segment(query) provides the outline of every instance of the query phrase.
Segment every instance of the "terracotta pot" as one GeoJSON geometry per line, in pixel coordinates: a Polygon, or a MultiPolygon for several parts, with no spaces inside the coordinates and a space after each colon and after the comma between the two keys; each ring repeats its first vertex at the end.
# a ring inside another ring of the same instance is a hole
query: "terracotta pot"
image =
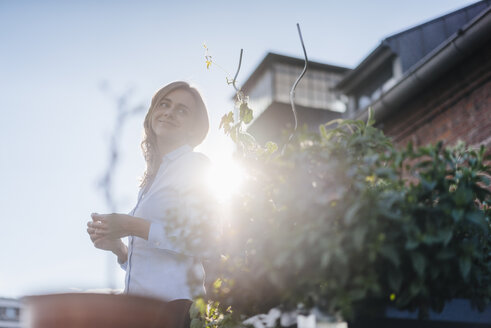
{"type": "Polygon", "coordinates": [[[141,328],[153,327],[166,328],[178,327],[181,323],[184,315],[189,315],[181,310],[180,301],[166,302],[160,300],[138,296],[128,295],[94,294],[86,293],[71,293],[67,294],[56,294],[24,297],[23,322],[23,327],[32,328],[73,328],[102,327],[109,328],[113,327],[122,328],[136,327],[141,328]]]}

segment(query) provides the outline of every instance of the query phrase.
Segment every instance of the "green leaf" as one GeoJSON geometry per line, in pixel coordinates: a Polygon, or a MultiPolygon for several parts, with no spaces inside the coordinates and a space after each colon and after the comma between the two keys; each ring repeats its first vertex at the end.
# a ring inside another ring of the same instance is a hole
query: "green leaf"
{"type": "Polygon", "coordinates": [[[418,247],[420,243],[415,239],[411,239],[413,238],[409,239],[408,239],[405,244],[405,249],[408,250],[412,250],[418,247]]]}
{"type": "Polygon", "coordinates": [[[336,124],[338,124],[338,125],[345,122],[345,120],[341,119],[336,119],[332,120],[324,124],[325,127],[336,124]]]}
{"type": "Polygon", "coordinates": [[[199,317],[200,312],[198,308],[195,304],[196,303],[193,303],[190,308],[189,313],[191,318],[195,318],[199,317]]]}
{"type": "Polygon", "coordinates": [[[326,253],[322,254],[321,261],[321,268],[325,268],[329,266],[330,261],[331,257],[331,253],[329,252],[324,252],[326,253]]]}
{"type": "Polygon", "coordinates": [[[191,321],[190,328],[202,328],[203,326],[201,320],[196,318],[193,318],[191,321]]]}
{"type": "Polygon", "coordinates": [[[426,179],[422,178],[420,179],[421,183],[421,184],[426,190],[431,191],[434,189],[437,184],[437,182],[435,181],[427,181],[426,179]]]}
{"type": "Polygon", "coordinates": [[[421,287],[422,287],[420,283],[416,281],[414,281],[410,284],[409,289],[409,293],[411,298],[414,298],[418,296],[420,291],[421,291],[421,287]]]}
{"type": "Polygon", "coordinates": [[[391,270],[389,273],[388,277],[388,281],[390,288],[394,291],[399,292],[402,283],[403,277],[401,271],[397,270],[391,270]]]}
{"type": "Polygon", "coordinates": [[[365,238],[367,231],[367,227],[362,225],[358,225],[352,232],[353,244],[356,250],[361,250],[363,247],[365,243],[365,238]]]}
{"type": "Polygon", "coordinates": [[[411,140],[407,143],[406,148],[406,152],[410,154],[414,153],[413,152],[413,142],[411,140]]]}
{"type": "Polygon", "coordinates": [[[413,298],[409,290],[410,289],[406,289],[397,297],[396,301],[396,305],[399,307],[403,307],[407,306],[412,299],[413,298]]]}
{"type": "Polygon", "coordinates": [[[198,298],[194,303],[194,304],[200,313],[204,315],[206,312],[206,308],[207,306],[205,302],[202,298],[198,298]]]}
{"type": "Polygon", "coordinates": [[[426,261],[424,256],[418,252],[414,252],[410,254],[410,255],[413,266],[414,269],[419,276],[423,276],[426,265],[426,261]]]}
{"type": "Polygon", "coordinates": [[[319,130],[322,137],[323,138],[326,140],[330,139],[329,138],[329,136],[328,136],[326,128],[324,124],[323,124],[319,126],[319,130]]]}
{"type": "Polygon", "coordinates": [[[478,178],[485,186],[489,186],[491,184],[491,180],[486,176],[479,176],[478,178]]]}
{"type": "Polygon", "coordinates": [[[253,147],[256,143],[256,141],[254,137],[250,134],[244,131],[239,130],[238,133],[239,140],[245,145],[248,147],[253,147]]]}
{"type": "Polygon", "coordinates": [[[215,289],[219,289],[222,285],[222,280],[219,278],[217,278],[213,284],[213,286],[215,289]]]}
{"type": "Polygon", "coordinates": [[[466,219],[473,223],[477,225],[482,229],[488,230],[487,229],[487,222],[486,224],[484,213],[481,211],[474,211],[466,214],[466,219]]]}
{"type": "Polygon", "coordinates": [[[400,259],[396,250],[394,247],[386,245],[384,245],[379,251],[381,255],[388,259],[397,267],[400,265],[400,259]]]}
{"type": "Polygon", "coordinates": [[[361,300],[361,299],[365,298],[366,294],[366,290],[361,288],[357,288],[359,289],[355,289],[349,292],[349,298],[353,301],[361,300]]]}
{"type": "Polygon", "coordinates": [[[453,231],[450,229],[446,229],[439,231],[438,236],[438,237],[443,243],[446,247],[451,240],[453,236],[453,231]]]}
{"type": "Polygon", "coordinates": [[[373,126],[375,124],[374,113],[372,107],[369,107],[368,110],[368,117],[367,124],[365,125],[369,126],[373,126]]]}
{"type": "Polygon", "coordinates": [[[447,248],[443,249],[436,254],[436,258],[440,260],[447,260],[455,257],[456,255],[455,251],[451,250],[453,249],[448,249],[447,248]]]}
{"type": "Polygon", "coordinates": [[[467,188],[463,187],[458,187],[455,193],[455,202],[457,206],[462,207],[466,206],[468,203],[472,201],[473,196],[472,191],[467,188]]]}
{"type": "Polygon", "coordinates": [[[246,124],[250,123],[252,121],[253,117],[253,113],[252,109],[249,108],[247,103],[243,102],[240,106],[239,112],[240,114],[240,120],[241,120],[246,124]]]}
{"type": "Polygon", "coordinates": [[[225,134],[229,134],[231,132],[232,128],[232,124],[234,123],[233,113],[231,110],[229,113],[223,116],[220,123],[219,128],[220,129],[223,127],[225,134]]]}
{"type": "Polygon", "coordinates": [[[357,216],[358,216],[358,212],[360,208],[361,207],[359,203],[356,203],[349,207],[345,214],[344,219],[345,222],[348,226],[352,224],[357,216]]]}
{"type": "Polygon", "coordinates": [[[440,266],[436,265],[432,265],[431,267],[430,265],[430,275],[432,279],[436,279],[440,274],[441,273],[441,269],[440,266]]]}
{"type": "Polygon", "coordinates": [[[266,146],[267,152],[271,154],[275,152],[276,150],[277,152],[278,147],[276,143],[269,141],[268,141],[265,146],[266,146]]]}
{"type": "Polygon", "coordinates": [[[463,279],[466,280],[469,274],[471,267],[471,261],[470,257],[466,256],[463,256],[459,258],[459,268],[463,279]]]}
{"type": "Polygon", "coordinates": [[[237,124],[230,128],[229,134],[231,139],[236,143],[238,140],[240,127],[239,124],[237,124]]]}
{"type": "Polygon", "coordinates": [[[464,214],[464,210],[460,209],[453,209],[451,213],[452,219],[453,217],[454,222],[458,222],[463,218],[464,214]]]}

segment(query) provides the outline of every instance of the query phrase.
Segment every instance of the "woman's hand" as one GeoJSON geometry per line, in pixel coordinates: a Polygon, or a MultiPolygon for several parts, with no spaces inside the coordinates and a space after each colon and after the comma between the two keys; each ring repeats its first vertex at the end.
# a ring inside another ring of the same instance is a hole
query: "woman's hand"
{"type": "Polygon", "coordinates": [[[99,237],[113,239],[121,238],[127,236],[137,236],[148,240],[148,233],[150,226],[150,222],[141,218],[134,217],[126,214],[120,214],[116,213],[108,214],[100,214],[94,213],[91,215],[93,222],[88,222],[88,227],[94,229],[94,236],[99,237]]]}
{"type": "Polygon", "coordinates": [[[91,227],[92,223],[93,222],[88,222],[88,226],[87,231],[91,240],[96,248],[109,251],[114,251],[120,247],[122,243],[123,242],[119,239],[110,239],[102,237],[98,235],[96,235],[96,229],[91,227]]]}
{"type": "Polygon", "coordinates": [[[130,235],[130,231],[128,231],[129,222],[132,217],[128,215],[115,213],[109,214],[102,214],[92,213],[91,215],[93,222],[89,222],[88,225],[89,228],[93,228],[95,236],[102,238],[115,239],[124,237],[130,235]]]}
{"type": "Polygon", "coordinates": [[[96,234],[96,228],[93,228],[94,225],[99,227],[100,221],[94,222],[88,222],[88,226],[87,231],[89,235],[91,240],[96,248],[104,250],[110,251],[116,255],[120,264],[121,264],[127,261],[127,257],[128,251],[127,246],[118,238],[115,239],[102,237],[96,234]]]}

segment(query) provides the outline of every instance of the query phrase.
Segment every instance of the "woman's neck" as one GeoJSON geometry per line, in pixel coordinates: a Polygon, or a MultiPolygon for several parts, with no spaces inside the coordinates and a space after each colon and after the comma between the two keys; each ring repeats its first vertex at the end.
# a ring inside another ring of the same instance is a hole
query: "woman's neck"
{"type": "Polygon", "coordinates": [[[158,139],[157,143],[160,155],[162,157],[171,152],[187,144],[186,142],[167,142],[159,140],[158,139]]]}

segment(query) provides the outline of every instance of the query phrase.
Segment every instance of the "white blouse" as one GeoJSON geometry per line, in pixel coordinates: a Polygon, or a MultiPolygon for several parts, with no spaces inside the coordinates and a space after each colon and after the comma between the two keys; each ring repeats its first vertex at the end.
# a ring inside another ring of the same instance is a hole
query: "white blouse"
{"type": "MultiPolygon", "coordinates": [[[[196,254],[185,254],[174,241],[181,236],[177,231],[171,236],[166,229],[166,220],[169,216],[184,212],[181,207],[186,203],[186,197],[195,197],[194,188],[202,183],[210,162],[206,156],[200,153],[194,152],[190,146],[185,145],[165,155],[157,173],[150,187],[140,190],[137,204],[130,214],[136,217],[143,218],[151,222],[149,233],[147,240],[134,236],[129,236],[128,243],[128,261],[120,266],[126,270],[125,287],[125,293],[154,297],[168,301],[176,299],[191,299],[194,294],[188,283],[188,272],[194,273],[195,277],[204,282],[204,271],[200,257],[196,254]]],[[[199,292],[204,292],[204,287],[199,292]]]]}

